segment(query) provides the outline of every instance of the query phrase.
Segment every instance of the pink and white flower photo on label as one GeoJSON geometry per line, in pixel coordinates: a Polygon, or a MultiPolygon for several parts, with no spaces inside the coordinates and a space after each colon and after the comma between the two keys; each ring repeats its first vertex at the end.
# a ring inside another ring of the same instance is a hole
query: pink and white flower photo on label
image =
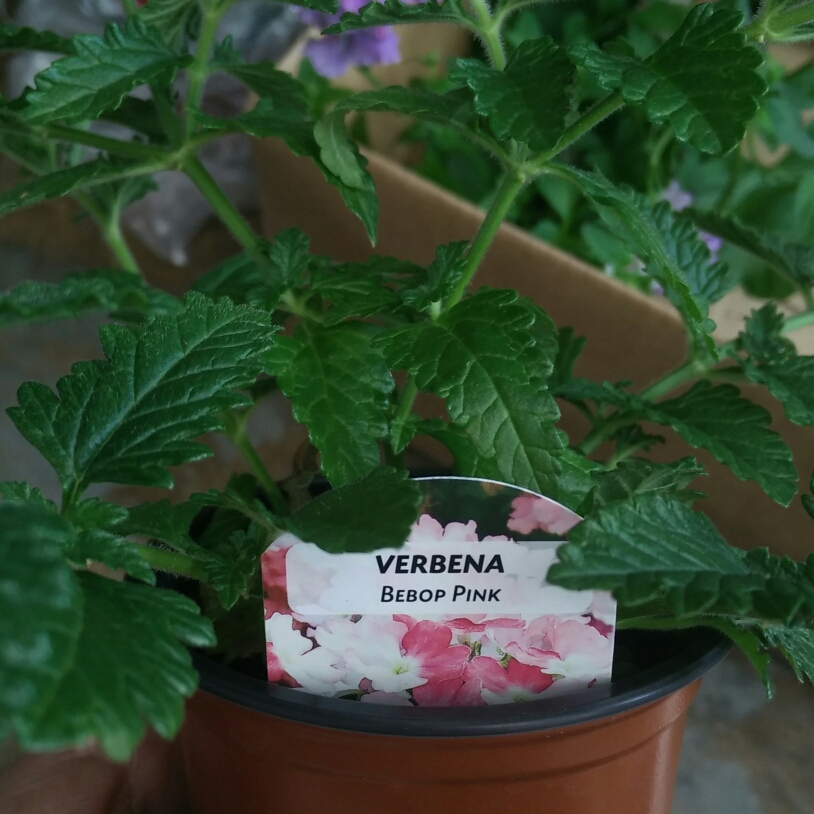
{"type": "Polygon", "coordinates": [[[565,533],[581,519],[568,509],[547,498],[495,482],[461,478],[421,479],[428,509],[419,517],[403,547],[362,554],[330,554],[285,532],[261,556],[269,682],[315,694],[399,706],[474,706],[520,702],[583,690],[611,680],[616,603],[603,592],[569,591],[547,583],[545,577],[565,533]]]}

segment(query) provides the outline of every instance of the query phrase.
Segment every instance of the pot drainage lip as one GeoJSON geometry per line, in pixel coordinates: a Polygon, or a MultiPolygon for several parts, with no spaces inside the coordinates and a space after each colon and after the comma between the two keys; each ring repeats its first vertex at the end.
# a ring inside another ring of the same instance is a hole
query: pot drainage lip
{"type": "Polygon", "coordinates": [[[260,679],[241,674],[197,652],[193,652],[193,660],[201,675],[200,689],[242,706],[277,717],[317,726],[356,732],[396,736],[431,737],[464,737],[515,734],[570,726],[622,713],[658,700],[693,682],[718,663],[731,648],[731,643],[723,634],[708,628],[695,628],[690,631],[662,632],[659,636],[676,638],[678,646],[670,656],[632,676],[601,687],[546,699],[503,705],[448,708],[410,707],[364,704],[357,701],[316,696],[293,689],[272,685],[260,679]]]}

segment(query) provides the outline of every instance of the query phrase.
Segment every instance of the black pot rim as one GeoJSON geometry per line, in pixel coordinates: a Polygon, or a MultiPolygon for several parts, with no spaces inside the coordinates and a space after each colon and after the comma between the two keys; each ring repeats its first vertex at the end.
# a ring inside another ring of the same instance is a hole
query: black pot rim
{"type": "Polygon", "coordinates": [[[696,628],[682,636],[669,632],[662,634],[676,636],[676,651],[662,662],[633,676],[582,692],[534,701],[503,705],[461,708],[404,707],[361,703],[357,701],[316,696],[298,690],[277,686],[231,669],[198,652],[193,653],[194,664],[200,673],[200,688],[220,698],[268,715],[305,724],[360,733],[414,737],[462,737],[508,735],[567,727],[619,714],[656,701],[679,690],[699,678],[719,662],[731,648],[730,640],[711,628],[696,628]]]}

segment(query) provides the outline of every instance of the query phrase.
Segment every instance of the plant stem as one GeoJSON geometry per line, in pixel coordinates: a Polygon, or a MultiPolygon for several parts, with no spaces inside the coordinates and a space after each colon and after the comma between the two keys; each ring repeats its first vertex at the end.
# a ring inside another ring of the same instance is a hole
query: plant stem
{"type": "Polygon", "coordinates": [[[252,228],[233,204],[203,165],[198,157],[194,155],[188,155],[184,161],[182,167],[213,208],[215,212],[240,245],[244,247],[251,257],[263,267],[268,267],[269,261],[260,249],[258,237],[252,228]]]}
{"type": "MultiPolygon", "coordinates": [[[[132,141],[128,142],[61,125],[47,125],[39,129],[39,133],[43,138],[75,143],[94,148],[119,156],[153,161],[165,157],[171,156],[171,152],[164,148],[152,145],[147,145],[132,141]]],[[[19,135],[26,134],[16,130],[19,135]]]]}
{"type": "Polygon", "coordinates": [[[808,2],[768,16],[759,16],[743,30],[746,35],[761,42],[774,39],[785,32],[804,24],[814,21],[814,2],[808,2]]]}
{"type": "Polygon", "coordinates": [[[187,113],[185,130],[187,138],[192,134],[193,119],[188,113],[199,108],[203,87],[208,74],[208,60],[214,44],[217,28],[222,12],[210,6],[203,11],[203,19],[194,59],[187,72],[189,80],[186,102],[187,113]]]}
{"type": "Polygon", "coordinates": [[[158,85],[151,85],[152,99],[158,113],[160,119],[165,131],[169,137],[171,145],[176,148],[180,147],[183,141],[183,133],[176,114],[172,100],[168,94],[172,92],[171,88],[168,90],[158,85]]]}
{"type": "Polygon", "coordinates": [[[693,360],[688,360],[680,366],[660,379],[640,393],[640,397],[651,401],[656,399],[669,392],[681,384],[691,379],[707,372],[707,368],[699,364],[693,360]]]}
{"type": "Polygon", "coordinates": [[[801,313],[787,318],[785,320],[783,329],[783,333],[786,334],[810,325],[814,324],[814,308],[801,313]]]}
{"type": "Polygon", "coordinates": [[[624,101],[619,93],[615,93],[605,98],[568,127],[564,132],[554,147],[535,156],[532,163],[532,167],[539,170],[560,153],[592,129],[602,121],[624,105],[624,101]]]}
{"type": "Polygon", "coordinates": [[[471,0],[471,5],[478,22],[477,32],[485,45],[494,68],[499,71],[503,71],[508,63],[500,34],[502,18],[493,18],[487,0],[471,0]]]}
{"type": "Polygon", "coordinates": [[[468,252],[461,277],[456,286],[444,302],[443,311],[448,310],[460,301],[472,279],[477,271],[510,207],[519,193],[525,185],[525,179],[510,171],[504,177],[490,208],[475,237],[468,252]]]}
{"type": "Polygon", "coordinates": [[[243,456],[257,480],[271,501],[275,513],[279,515],[287,515],[286,501],[280,489],[271,476],[245,432],[240,432],[231,438],[243,456]]]}
{"type": "Polygon", "coordinates": [[[191,578],[203,582],[207,582],[207,575],[199,562],[188,556],[164,548],[148,545],[142,545],[138,547],[139,553],[153,569],[191,578]]]}
{"type": "Polygon", "coordinates": [[[409,415],[416,397],[419,391],[411,374],[402,388],[399,398],[399,403],[394,417],[392,421],[392,430],[393,434],[400,433],[409,415]]]}
{"type": "Polygon", "coordinates": [[[98,207],[91,197],[80,191],[72,193],[99,226],[108,245],[119,263],[122,270],[133,274],[140,275],[140,269],[125,240],[120,228],[118,211],[113,212],[110,217],[98,207]]]}

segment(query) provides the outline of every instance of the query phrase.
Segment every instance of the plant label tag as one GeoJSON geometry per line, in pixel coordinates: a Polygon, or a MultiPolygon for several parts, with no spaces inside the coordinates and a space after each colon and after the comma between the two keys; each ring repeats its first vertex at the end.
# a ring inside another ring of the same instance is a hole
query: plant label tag
{"type": "Polygon", "coordinates": [[[262,557],[269,681],[319,694],[373,702],[436,706],[504,703],[575,691],[610,681],[615,621],[615,602],[604,592],[566,590],[545,581],[564,534],[581,520],[578,515],[548,498],[500,483],[466,478],[445,477],[420,480],[425,496],[422,512],[403,547],[366,553],[331,554],[290,534],[281,535],[262,557]]]}

